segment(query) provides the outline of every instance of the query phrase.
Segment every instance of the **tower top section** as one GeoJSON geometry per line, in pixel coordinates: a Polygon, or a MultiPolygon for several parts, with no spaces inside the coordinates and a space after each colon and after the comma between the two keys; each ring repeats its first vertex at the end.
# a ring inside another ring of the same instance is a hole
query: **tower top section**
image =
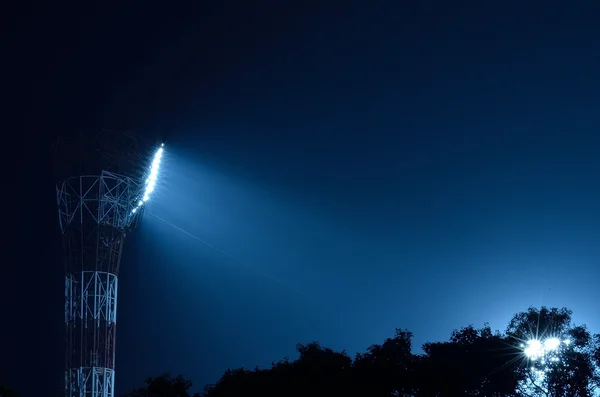
{"type": "Polygon", "coordinates": [[[159,145],[157,142],[150,142],[137,136],[133,133],[108,130],[85,130],[66,136],[59,137],[54,146],[54,168],[56,180],[60,181],[74,176],[91,175],[98,175],[102,171],[107,171],[129,177],[135,180],[144,178],[147,166],[153,153],[159,145]]]}
{"type": "Polygon", "coordinates": [[[164,144],[156,145],[145,144],[131,134],[104,130],[95,132],[81,133],[74,136],[60,139],[55,146],[55,172],[58,180],[57,189],[57,203],[59,207],[59,219],[62,232],[66,234],[68,230],[93,229],[99,226],[110,227],[123,232],[132,228],[143,211],[144,204],[148,201],[156,185],[164,144]]]}

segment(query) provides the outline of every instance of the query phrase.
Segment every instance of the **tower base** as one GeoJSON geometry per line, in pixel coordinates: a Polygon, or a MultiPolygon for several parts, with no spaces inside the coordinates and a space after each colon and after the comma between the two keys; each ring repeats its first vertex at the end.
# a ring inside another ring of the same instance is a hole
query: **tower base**
{"type": "Polygon", "coordinates": [[[79,367],[81,368],[70,369],[65,372],[65,382],[66,388],[65,393],[65,397],[115,397],[114,392],[114,370],[108,368],[98,367],[79,367]]]}

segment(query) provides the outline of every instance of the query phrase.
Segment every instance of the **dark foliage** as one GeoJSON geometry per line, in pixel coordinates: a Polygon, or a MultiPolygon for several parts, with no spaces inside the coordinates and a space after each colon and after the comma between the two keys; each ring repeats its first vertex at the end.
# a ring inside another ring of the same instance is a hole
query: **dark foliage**
{"type": "Polygon", "coordinates": [[[186,379],[181,375],[173,377],[168,374],[163,374],[163,375],[148,378],[144,387],[133,390],[125,396],[129,397],[201,397],[198,393],[191,395],[190,390],[192,386],[192,382],[186,379]]]}
{"type": "Polygon", "coordinates": [[[414,395],[422,396],[513,396],[520,378],[516,368],[519,364],[513,359],[517,354],[513,345],[504,337],[498,334],[493,334],[489,326],[479,330],[469,326],[453,332],[448,342],[427,343],[422,347],[426,354],[419,359],[418,380],[414,395]]]}
{"type": "MultiPolygon", "coordinates": [[[[504,333],[494,332],[487,325],[480,329],[468,326],[453,332],[448,341],[424,344],[422,354],[414,354],[412,350],[412,332],[397,328],[394,337],[369,347],[366,352],[358,354],[353,359],[344,352],[337,352],[314,343],[296,346],[299,356],[294,362],[287,359],[272,364],[271,368],[250,370],[244,369],[227,370],[216,384],[205,387],[202,397],[236,397],[255,395],[266,397],[321,396],[420,397],[472,396],[483,397],[556,396],[567,397],[592,397],[595,388],[600,388],[600,334],[591,335],[584,326],[572,326],[570,310],[543,307],[539,309],[531,308],[514,316],[504,333]],[[568,339],[570,343],[561,351],[560,362],[549,366],[541,360],[530,360],[524,355],[523,344],[532,338],[541,339],[557,336],[568,339]],[[539,378],[534,370],[546,368],[545,376],[539,378]]],[[[171,378],[167,376],[149,379],[145,388],[132,392],[128,397],[146,396],[159,397],[189,397],[190,382],[181,377],[171,378]]]]}

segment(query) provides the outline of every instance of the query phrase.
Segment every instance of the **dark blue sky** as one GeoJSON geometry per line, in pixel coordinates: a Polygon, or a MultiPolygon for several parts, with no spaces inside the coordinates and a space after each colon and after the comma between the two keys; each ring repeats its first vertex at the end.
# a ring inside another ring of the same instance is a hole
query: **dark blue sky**
{"type": "Polygon", "coordinates": [[[8,302],[35,268],[39,276],[31,280],[33,312],[10,306],[7,317],[28,330],[1,327],[10,343],[0,372],[28,396],[59,387],[62,358],[62,267],[55,258],[58,227],[54,216],[52,178],[48,170],[39,187],[39,169],[48,169],[50,143],[58,134],[84,127],[131,129],[147,137],[165,136],[166,152],[160,185],[148,211],[228,253],[234,260],[147,213],[137,233],[129,238],[121,267],[117,372],[118,391],[124,391],[161,371],[183,372],[199,384],[214,382],[227,367],[264,365],[294,354],[295,343],[315,341],[354,353],[393,334],[395,326],[413,330],[416,344],[447,338],[452,329],[471,323],[503,329],[511,315],[532,305],[566,306],[574,310],[576,321],[600,332],[599,298],[600,172],[600,77],[598,7],[531,5],[431,2],[331,2],[331,7],[313,2],[261,2],[260,7],[232,1],[187,8],[144,6],[116,9],[105,6],[41,6],[15,24],[13,66],[18,66],[28,88],[18,95],[29,104],[23,118],[28,136],[40,134],[37,160],[27,162],[24,195],[44,201],[20,218],[20,244],[26,246],[47,233],[47,248],[31,254],[31,265],[8,268],[0,289],[0,302],[8,302]],[[31,360],[47,362],[48,370],[30,382],[31,360]]]}

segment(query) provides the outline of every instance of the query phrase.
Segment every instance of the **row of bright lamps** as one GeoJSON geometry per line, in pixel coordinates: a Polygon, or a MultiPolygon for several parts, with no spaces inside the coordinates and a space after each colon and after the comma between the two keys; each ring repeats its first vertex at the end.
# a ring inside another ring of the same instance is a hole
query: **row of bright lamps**
{"type": "Polygon", "coordinates": [[[145,182],[145,187],[143,195],[131,212],[136,213],[139,208],[147,201],[149,200],[151,194],[155,188],[158,176],[158,173],[162,156],[164,149],[164,144],[163,142],[157,150],[154,156],[149,170],[149,174],[145,182]]]}

